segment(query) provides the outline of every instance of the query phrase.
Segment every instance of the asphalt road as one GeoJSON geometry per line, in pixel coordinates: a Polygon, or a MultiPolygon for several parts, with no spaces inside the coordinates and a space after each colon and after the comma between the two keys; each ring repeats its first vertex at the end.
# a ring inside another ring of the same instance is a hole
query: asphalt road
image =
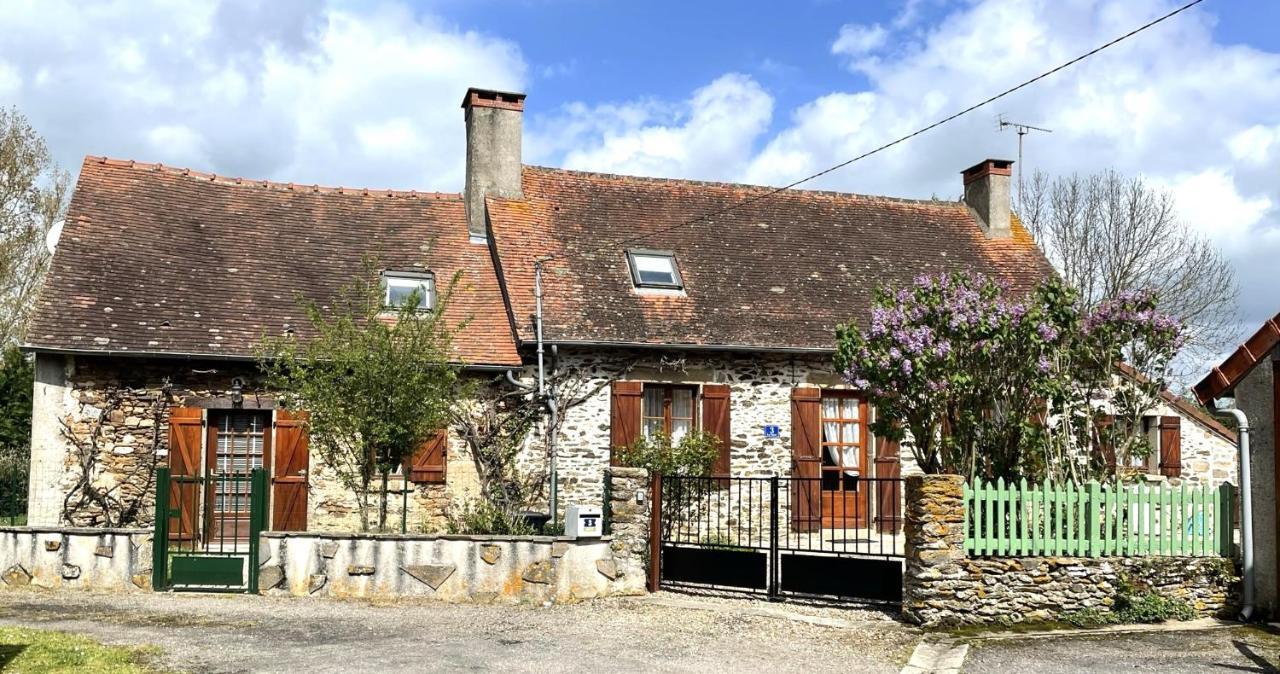
{"type": "Polygon", "coordinates": [[[965,672],[1028,674],[1044,672],[1164,672],[1171,673],[1194,672],[1280,672],[1280,629],[1250,626],[1198,631],[1176,631],[1072,637],[1048,637],[972,642],[963,668],[965,672]]]}

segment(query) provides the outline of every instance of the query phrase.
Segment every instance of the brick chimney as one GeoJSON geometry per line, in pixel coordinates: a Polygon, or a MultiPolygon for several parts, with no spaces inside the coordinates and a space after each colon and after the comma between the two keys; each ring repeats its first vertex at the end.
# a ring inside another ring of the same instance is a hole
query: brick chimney
{"type": "Polygon", "coordinates": [[[471,242],[484,243],[487,237],[485,196],[522,199],[521,179],[522,159],[522,118],[525,94],[481,89],[473,87],[468,89],[461,106],[464,110],[466,133],[466,171],[464,196],[471,242]]]}
{"type": "Polygon", "coordinates": [[[1013,160],[987,159],[963,171],[964,195],[964,202],[970,207],[988,238],[1006,238],[1011,236],[1011,181],[1013,160]]]}

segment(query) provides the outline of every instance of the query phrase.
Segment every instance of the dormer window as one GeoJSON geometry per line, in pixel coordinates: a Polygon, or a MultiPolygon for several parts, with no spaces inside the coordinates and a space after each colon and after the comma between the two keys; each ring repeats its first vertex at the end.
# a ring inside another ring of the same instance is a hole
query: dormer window
{"type": "Polygon", "coordinates": [[[627,254],[634,285],[638,288],[657,288],[682,289],[682,280],[673,253],[665,251],[641,250],[629,250],[627,254]]]}
{"type": "Polygon", "coordinates": [[[388,271],[382,273],[382,281],[384,289],[384,305],[389,309],[401,309],[417,292],[417,302],[416,309],[421,310],[429,310],[434,307],[435,299],[434,275],[429,272],[402,272],[388,271]]]}

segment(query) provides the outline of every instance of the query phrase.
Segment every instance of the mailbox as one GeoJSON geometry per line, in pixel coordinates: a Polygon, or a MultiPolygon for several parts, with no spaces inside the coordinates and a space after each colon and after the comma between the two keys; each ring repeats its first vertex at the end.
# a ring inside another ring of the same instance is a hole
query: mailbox
{"type": "Polygon", "coordinates": [[[603,536],[603,519],[601,509],[597,507],[571,505],[566,509],[565,535],[572,538],[591,538],[603,536]]]}

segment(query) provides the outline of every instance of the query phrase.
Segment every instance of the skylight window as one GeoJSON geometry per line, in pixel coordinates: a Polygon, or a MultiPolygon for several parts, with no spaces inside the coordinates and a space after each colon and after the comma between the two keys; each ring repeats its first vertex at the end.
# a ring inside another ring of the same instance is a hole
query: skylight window
{"type": "Polygon", "coordinates": [[[641,250],[632,250],[627,253],[635,287],[668,288],[678,289],[682,287],[682,280],[673,253],[663,251],[641,250]]]}
{"type": "Polygon", "coordinates": [[[382,273],[382,280],[385,293],[384,304],[388,309],[399,309],[403,307],[417,294],[417,301],[416,308],[420,310],[431,310],[434,306],[435,300],[434,275],[430,273],[412,272],[389,272],[382,273]]]}

